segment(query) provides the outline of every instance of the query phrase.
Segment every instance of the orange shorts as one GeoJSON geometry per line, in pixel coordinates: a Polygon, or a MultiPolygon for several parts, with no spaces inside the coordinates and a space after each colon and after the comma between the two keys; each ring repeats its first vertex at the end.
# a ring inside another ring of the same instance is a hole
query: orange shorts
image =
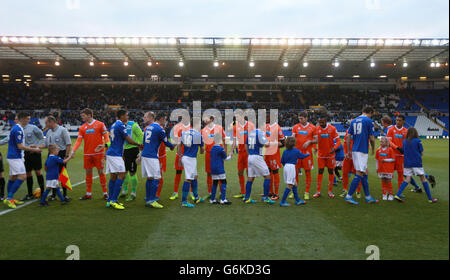
{"type": "Polygon", "coordinates": [[[356,170],[354,168],[353,164],[353,160],[351,159],[345,158],[343,161],[343,165],[342,170],[343,174],[348,174],[350,172],[354,174],[356,174],[356,170]]]}
{"type": "Polygon", "coordinates": [[[296,169],[299,170],[299,169],[310,170],[313,168],[314,162],[313,164],[313,159],[312,155],[311,155],[307,157],[302,159],[298,159],[296,166],[296,169]]]}
{"type": "Polygon", "coordinates": [[[395,165],[394,170],[398,172],[403,173],[404,165],[404,157],[402,156],[395,156],[395,165]]]}
{"type": "Polygon", "coordinates": [[[167,157],[165,156],[161,158],[159,158],[160,166],[160,168],[162,172],[166,172],[166,161],[167,157]]]}
{"type": "Polygon", "coordinates": [[[330,169],[334,169],[336,165],[336,162],[334,157],[332,158],[318,158],[318,168],[321,169],[322,169],[326,167],[330,169]]]}
{"type": "Polygon", "coordinates": [[[248,169],[248,153],[244,152],[239,152],[238,155],[238,171],[245,170],[243,169],[248,169]]]}
{"type": "Polygon", "coordinates": [[[104,167],[105,161],[104,154],[100,154],[96,155],[92,155],[84,156],[84,169],[91,169],[95,167],[95,168],[99,169],[103,169],[104,167]]]}
{"type": "Polygon", "coordinates": [[[184,170],[183,166],[179,164],[179,160],[178,153],[175,158],[174,166],[175,170],[184,170]]]}
{"type": "Polygon", "coordinates": [[[268,155],[266,156],[265,157],[265,161],[267,165],[270,170],[278,170],[280,167],[281,169],[281,160],[279,156],[275,155],[268,155]]]}
{"type": "Polygon", "coordinates": [[[211,173],[211,152],[205,152],[205,172],[207,173],[211,173]]]}

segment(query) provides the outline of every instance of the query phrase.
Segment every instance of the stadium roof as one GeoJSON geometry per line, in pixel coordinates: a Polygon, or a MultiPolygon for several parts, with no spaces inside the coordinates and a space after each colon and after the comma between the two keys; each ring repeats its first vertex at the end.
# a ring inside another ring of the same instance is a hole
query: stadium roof
{"type": "Polygon", "coordinates": [[[27,74],[32,75],[34,79],[39,79],[50,73],[61,78],[72,78],[76,75],[88,78],[95,78],[105,74],[111,77],[122,78],[130,76],[145,77],[156,75],[167,77],[179,76],[184,77],[250,77],[276,77],[280,75],[287,77],[299,77],[299,75],[318,78],[330,75],[350,78],[356,76],[371,78],[386,76],[397,79],[403,76],[442,78],[448,74],[449,40],[445,38],[410,39],[354,38],[184,38],[179,38],[69,37],[52,37],[0,36],[0,74],[22,75],[27,74]]]}

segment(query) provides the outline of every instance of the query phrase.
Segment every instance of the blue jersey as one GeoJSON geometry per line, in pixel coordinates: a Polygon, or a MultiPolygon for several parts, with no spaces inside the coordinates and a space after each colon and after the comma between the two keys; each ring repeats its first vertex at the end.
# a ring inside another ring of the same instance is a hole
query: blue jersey
{"type": "Polygon", "coordinates": [[[23,143],[24,139],[24,132],[22,127],[18,124],[16,124],[12,129],[10,132],[9,136],[8,149],[7,158],[10,159],[19,159],[24,157],[24,153],[23,150],[19,149],[17,145],[23,143]]]}
{"type": "Polygon", "coordinates": [[[291,164],[296,165],[298,160],[298,159],[302,159],[308,157],[309,155],[309,153],[304,154],[297,149],[297,148],[294,148],[290,149],[286,149],[283,153],[281,160],[282,165],[291,164]]]}
{"type": "Polygon", "coordinates": [[[258,129],[248,132],[248,136],[245,142],[248,145],[249,155],[258,155],[263,156],[263,148],[264,146],[268,141],[266,137],[264,132],[258,129]]]}
{"type": "Polygon", "coordinates": [[[404,157],[404,168],[422,167],[422,157],[421,153],[423,152],[423,147],[420,139],[418,138],[414,138],[409,141],[407,139],[403,141],[404,157]]]}
{"type": "Polygon", "coordinates": [[[63,159],[58,156],[53,155],[49,155],[45,163],[45,165],[47,169],[46,174],[46,180],[58,180],[59,178],[59,165],[63,163],[63,159]]]}
{"type": "MultiPolygon", "coordinates": [[[[343,161],[345,157],[343,145],[341,144],[335,152],[335,160],[338,161],[343,161]]],[[[336,140],[334,140],[335,145],[336,144],[336,140]]]]}
{"type": "Polygon", "coordinates": [[[122,157],[123,155],[123,150],[125,139],[128,136],[126,126],[119,120],[117,120],[113,125],[111,128],[110,133],[110,142],[111,142],[110,146],[107,151],[106,155],[111,156],[118,156],[122,157]]]}
{"type": "Polygon", "coordinates": [[[358,152],[368,154],[369,146],[369,140],[371,135],[374,135],[374,127],[372,119],[362,115],[352,121],[349,128],[348,133],[353,136],[353,145],[352,152],[358,152]]]}
{"type": "Polygon", "coordinates": [[[383,130],[382,136],[387,136],[387,134],[388,130],[393,126],[391,125],[387,127],[382,128],[384,129],[383,130]]]}
{"type": "Polygon", "coordinates": [[[224,148],[219,145],[214,145],[210,151],[211,155],[211,174],[214,175],[218,175],[225,174],[224,165],[224,161],[227,157],[224,148]]]}
{"type": "Polygon", "coordinates": [[[187,156],[189,157],[196,158],[197,156],[198,151],[199,147],[203,147],[204,143],[203,142],[203,138],[201,133],[193,129],[190,129],[181,133],[181,144],[182,144],[184,148],[183,152],[183,156],[187,156]]]}
{"type": "Polygon", "coordinates": [[[165,130],[156,122],[147,126],[144,131],[144,147],[142,153],[142,157],[159,159],[159,149],[162,142],[168,147],[172,149],[174,146],[168,141],[165,130]]]}

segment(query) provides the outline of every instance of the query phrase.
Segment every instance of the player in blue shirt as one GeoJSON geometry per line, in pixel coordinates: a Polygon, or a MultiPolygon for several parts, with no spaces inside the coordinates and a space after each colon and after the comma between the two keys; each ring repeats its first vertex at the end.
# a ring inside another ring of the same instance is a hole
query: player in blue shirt
{"type": "Polygon", "coordinates": [[[199,149],[201,154],[205,153],[204,152],[204,144],[202,134],[198,130],[194,129],[190,129],[183,132],[182,133],[177,146],[177,152],[180,163],[178,164],[182,165],[185,171],[185,181],[182,188],[182,206],[190,208],[195,207],[195,205],[188,203],[187,199],[190,187],[192,188],[192,192],[194,197],[194,202],[199,203],[204,201],[204,199],[199,197],[198,192],[198,184],[197,177],[198,179],[197,164],[197,156],[199,149]],[[183,155],[181,153],[183,145],[183,155]]]}
{"type": "Polygon", "coordinates": [[[40,205],[44,207],[49,205],[46,199],[49,193],[52,189],[56,189],[56,192],[61,201],[62,206],[70,201],[70,200],[64,197],[61,192],[59,186],[59,165],[67,163],[70,159],[70,157],[64,160],[58,156],[60,150],[57,144],[51,144],[48,146],[49,156],[45,162],[46,178],[46,190],[42,193],[40,205]]]}
{"type": "MultiPolygon", "coordinates": [[[[252,186],[255,177],[262,176],[264,177],[264,181],[263,185],[264,193],[262,199],[263,203],[273,204],[276,202],[269,198],[270,184],[270,172],[266,163],[263,156],[263,147],[269,147],[271,144],[266,137],[264,132],[259,129],[255,129],[249,133],[245,143],[246,150],[248,154],[248,180],[246,184],[246,191],[244,199],[244,203],[256,203],[256,201],[251,199],[250,198],[252,186]]],[[[278,145],[278,142],[274,143],[274,144],[278,145]]]]}
{"type": "Polygon", "coordinates": [[[10,208],[16,209],[16,205],[22,205],[24,202],[14,199],[14,195],[17,191],[23,182],[26,178],[26,171],[24,163],[24,151],[40,153],[40,149],[38,148],[26,147],[24,144],[24,134],[23,129],[29,122],[28,114],[24,112],[19,112],[17,118],[18,118],[18,122],[12,129],[9,135],[8,147],[7,160],[9,167],[9,180],[7,186],[7,198],[3,202],[10,208]]]}
{"type": "Polygon", "coordinates": [[[159,159],[159,149],[162,142],[173,151],[174,145],[168,141],[166,133],[163,128],[166,121],[166,115],[163,113],[158,113],[155,119],[156,121],[147,126],[144,131],[143,139],[144,146],[141,155],[141,169],[143,178],[147,178],[146,185],[146,207],[163,208],[163,206],[157,202],[158,199],[156,195],[158,188],[160,178],[161,180],[161,175],[159,159]]]}
{"type": "MultiPolygon", "coordinates": [[[[118,202],[118,198],[126,172],[123,156],[123,152],[124,142],[126,141],[131,144],[139,146],[127,133],[126,123],[128,122],[128,112],[124,110],[119,110],[117,113],[118,120],[113,124],[110,130],[110,145],[106,153],[106,174],[110,173],[109,190],[109,197],[106,206],[119,210],[125,209],[122,204],[118,202]]],[[[104,146],[100,146],[96,149],[101,150],[104,146]]]]}
{"type": "Polygon", "coordinates": [[[344,200],[352,204],[360,204],[353,199],[352,196],[361,181],[366,197],[366,203],[378,203],[379,201],[370,196],[367,172],[367,166],[369,147],[369,141],[370,143],[372,156],[374,153],[375,144],[374,131],[374,127],[372,117],[374,110],[370,105],[363,108],[362,115],[354,119],[351,123],[348,132],[349,135],[353,136],[353,148],[351,149],[350,141],[347,142],[348,153],[346,156],[353,159],[354,167],[356,171],[356,175],[352,181],[349,191],[344,200]]]}
{"type": "MultiPolygon", "coordinates": [[[[343,165],[343,161],[345,157],[343,145],[341,144],[335,152],[335,157],[336,165],[334,171],[335,176],[334,181],[334,185],[338,184],[337,183],[337,179],[342,180],[342,178],[339,171],[342,170],[343,165]]],[[[334,143],[336,143],[336,140],[334,140],[334,143]]]]}
{"type": "Polygon", "coordinates": [[[286,138],[286,149],[283,153],[281,160],[281,164],[284,166],[283,170],[283,174],[284,180],[287,186],[281,199],[280,206],[284,207],[286,206],[290,206],[290,204],[286,202],[286,200],[291,190],[292,190],[297,205],[302,205],[307,203],[299,198],[296,183],[296,165],[299,159],[308,158],[310,153],[304,154],[294,147],[296,144],[296,138],[291,136],[286,138]]]}
{"type": "Polygon", "coordinates": [[[228,205],[232,203],[226,199],[226,193],[227,183],[225,171],[224,166],[224,161],[227,160],[227,161],[231,159],[232,155],[228,156],[227,155],[224,148],[221,146],[222,140],[222,136],[219,132],[214,135],[214,145],[211,149],[210,154],[211,152],[211,172],[213,183],[210,202],[212,204],[218,203],[216,198],[217,187],[220,181],[221,187],[220,185],[221,198],[219,202],[222,205],[228,205]]]}
{"type": "Polygon", "coordinates": [[[430,203],[435,203],[439,200],[432,198],[431,193],[427,179],[426,180],[424,169],[422,164],[423,148],[421,141],[419,138],[417,130],[413,127],[409,127],[407,131],[406,139],[403,141],[404,159],[404,180],[399,189],[397,193],[394,197],[398,202],[403,202],[401,195],[404,190],[410,182],[412,176],[419,176],[422,182],[423,186],[428,198],[430,203]]]}

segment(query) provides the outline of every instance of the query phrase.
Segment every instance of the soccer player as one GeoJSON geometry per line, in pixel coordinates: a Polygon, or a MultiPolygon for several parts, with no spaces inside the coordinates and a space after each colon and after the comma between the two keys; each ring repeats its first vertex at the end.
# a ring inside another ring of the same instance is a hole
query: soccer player
{"type": "Polygon", "coordinates": [[[239,195],[232,196],[238,198],[245,198],[246,182],[245,184],[244,170],[247,169],[248,174],[248,154],[246,149],[245,144],[247,140],[249,131],[252,131],[256,128],[252,122],[246,120],[243,114],[236,113],[236,124],[233,128],[233,140],[232,147],[231,151],[234,151],[235,148],[238,147],[238,160],[237,165],[239,181],[241,191],[239,195]]]}
{"type": "Polygon", "coordinates": [[[226,191],[227,183],[225,171],[224,166],[224,161],[230,160],[232,156],[231,155],[227,156],[225,149],[221,146],[222,142],[222,134],[216,133],[214,136],[214,145],[211,150],[211,173],[213,181],[212,191],[211,196],[210,203],[215,204],[219,203],[222,205],[229,205],[232,203],[226,199],[226,191]],[[218,203],[216,199],[216,194],[219,181],[221,185],[220,188],[221,198],[218,203]]]}
{"type": "Polygon", "coordinates": [[[318,163],[317,190],[313,197],[317,198],[321,196],[321,186],[324,172],[324,168],[327,167],[328,171],[329,185],[328,192],[328,196],[333,199],[335,196],[332,191],[333,187],[334,179],[334,170],[336,165],[335,158],[335,152],[341,144],[340,138],[337,132],[337,129],[332,125],[327,123],[327,116],[323,113],[319,118],[319,126],[317,126],[315,131],[314,136],[318,144],[318,163]]]}
{"type": "Polygon", "coordinates": [[[73,158],[75,154],[84,139],[84,167],[86,175],[85,177],[86,185],[86,194],[79,200],[88,200],[92,199],[93,169],[95,167],[99,176],[100,182],[103,192],[104,199],[107,200],[108,196],[106,185],[106,176],[104,172],[105,149],[110,143],[109,134],[106,127],[103,122],[93,119],[93,110],[86,108],[81,111],[80,115],[84,123],[84,124],[80,126],[77,140],[74,145],[69,157],[73,158]]]}
{"type": "MultiPolygon", "coordinates": [[[[5,179],[3,175],[4,170],[3,161],[3,157],[0,151],[0,201],[3,201],[5,198],[5,179]]],[[[1,140],[0,141],[0,147],[9,143],[9,135],[1,140]]],[[[18,121],[17,115],[16,114],[14,121],[17,125],[18,121]]]]}
{"type": "MultiPolygon", "coordinates": [[[[33,153],[25,151],[24,155],[26,172],[27,172],[27,195],[21,200],[24,201],[33,199],[33,180],[32,171],[34,171],[42,194],[44,191],[44,178],[41,171],[42,167],[42,160],[41,153],[33,153]]],[[[24,142],[25,146],[34,146],[39,145],[43,141],[44,137],[42,131],[36,126],[29,123],[23,128],[24,132],[24,142]]],[[[27,117],[30,118],[30,115],[27,117]]]]}
{"type": "Polygon", "coordinates": [[[349,135],[353,136],[353,147],[350,149],[350,140],[347,144],[347,153],[346,157],[352,158],[354,167],[356,172],[356,175],[352,181],[349,191],[345,197],[345,201],[352,204],[360,204],[352,198],[352,196],[361,181],[365,194],[365,201],[368,203],[378,203],[379,201],[371,197],[369,189],[367,170],[367,166],[369,147],[368,148],[370,142],[372,156],[374,153],[375,142],[374,133],[374,127],[372,117],[374,110],[371,106],[364,107],[361,115],[353,120],[350,125],[349,132],[348,130],[349,135]]]}
{"type": "Polygon", "coordinates": [[[204,201],[204,199],[199,197],[198,192],[198,184],[197,177],[198,179],[197,164],[197,156],[199,149],[201,154],[205,153],[204,152],[204,144],[202,135],[199,131],[194,129],[190,129],[182,133],[181,137],[177,146],[177,152],[181,162],[185,171],[185,181],[182,188],[182,200],[181,205],[184,207],[192,208],[196,206],[187,202],[187,198],[189,191],[190,186],[194,197],[194,203],[199,203],[204,201]],[[183,153],[181,156],[182,146],[184,146],[183,153]]]}
{"type": "MultiPolygon", "coordinates": [[[[108,200],[106,206],[119,210],[126,209],[122,204],[118,202],[118,198],[126,173],[125,164],[123,158],[123,149],[125,141],[133,145],[140,145],[127,134],[127,130],[125,125],[128,121],[128,112],[125,110],[117,110],[117,119],[110,129],[110,135],[111,143],[106,153],[106,174],[110,173],[109,192],[108,200]]],[[[95,150],[98,152],[99,149],[95,150]]]]}
{"type": "Polygon", "coordinates": [[[159,150],[162,142],[173,151],[174,147],[168,140],[165,131],[163,128],[166,122],[166,115],[163,113],[158,113],[155,119],[157,121],[150,124],[144,129],[144,147],[141,156],[141,169],[143,178],[147,178],[146,185],[146,196],[145,200],[146,202],[145,206],[148,207],[159,208],[163,208],[163,206],[157,202],[156,194],[158,189],[159,181],[161,178],[161,174],[159,158],[159,150]]]}
{"type": "Polygon", "coordinates": [[[283,153],[282,157],[281,162],[284,167],[283,170],[283,174],[284,180],[287,186],[281,199],[280,206],[284,207],[286,206],[290,206],[290,204],[286,202],[286,200],[291,190],[292,190],[297,205],[302,205],[307,203],[299,198],[296,183],[296,179],[297,175],[296,166],[298,159],[308,158],[309,154],[304,154],[294,147],[296,144],[296,138],[291,136],[286,139],[286,149],[283,153]]]}
{"type": "Polygon", "coordinates": [[[225,138],[226,136],[224,130],[222,126],[214,123],[214,116],[205,116],[203,119],[205,126],[201,131],[201,132],[205,146],[205,170],[207,174],[207,186],[208,194],[206,198],[207,199],[211,197],[212,184],[211,167],[211,150],[214,145],[214,134],[218,133],[222,135],[222,143],[224,143],[224,149],[227,154],[227,146],[225,142],[225,138]]]}
{"type": "MultiPolygon", "coordinates": [[[[248,155],[248,180],[246,186],[244,201],[246,203],[256,203],[256,201],[250,198],[252,186],[254,179],[259,176],[263,176],[264,178],[263,189],[264,191],[262,199],[263,202],[269,204],[273,204],[276,202],[269,198],[270,184],[270,172],[265,161],[263,157],[263,147],[269,147],[271,144],[266,137],[264,132],[259,129],[254,130],[249,132],[245,145],[248,155]]],[[[278,142],[274,143],[274,144],[278,145],[278,142]]]]}
{"type": "Polygon", "coordinates": [[[406,138],[403,142],[404,156],[404,171],[405,179],[394,198],[399,202],[403,202],[403,199],[401,198],[401,194],[408,184],[412,176],[419,176],[421,179],[423,187],[427,195],[428,199],[430,203],[435,203],[439,200],[432,198],[430,189],[427,181],[422,163],[423,147],[417,131],[414,127],[408,128],[406,138]]]}
{"type": "Polygon", "coordinates": [[[270,123],[266,123],[266,136],[270,142],[274,143],[278,143],[278,145],[274,145],[265,150],[265,160],[268,167],[271,172],[271,176],[269,196],[272,200],[277,200],[279,197],[279,185],[280,183],[279,168],[281,168],[281,162],[280,147],[284,146],[285,137],[283,132],[281,128],[275,120],[273,120],[267,115],[267,119],[270,123]]]}
{"type": "MultiPolygon", "coordinates": [[[[183,166],[180,163],[179,153],[181,156],[183,153],[184,146],[181,146],[181,150],[180,153],[177,152],[174,163],[174,167],[176,171],[174,182],[174,192],[169,199],[173,200],[177,199],[179,195],[178,194],[179,186],[181,179],[181,175],[183,170],[183,166]]],[[[189,118],[185,118],[179,117],[179,122],[175,125],[173,129],[174,133],[173,134],[175,142],[176,143],[178,143],[182,133],[183,132],[191,129],[190,120],[189,118]],[[183,121],[184,118],[184,123],[183,121]]]]}
{"type": "MultiPolygon", "coordinates": [[[[348,192],[348,184],[351,174],[356,174],[356,172],[353,165],[353,160],[345,155],[347,155],[349,149],[352,150],[353,146],[353,136],[349,134],[348,133],[349,129],[347,129],[344,139],[344,143],[343,147],[344,151],[344,157],[342,171],[342,180],[343,190],[340,196],[341,197],[345,197],[348,192]]],[[[360,199],[360,196],[361,182],[360,182],[356,190],[356,197],[360,199]]],[[[354,119],[352,117],[351,121],[354,119]]]]}
{"type": "Polygon", "coordinates": [[[390,200],[390,201],[394,200],[393,189],[391,181],[395,165],[395,156],[394,151],[389,145],[389,140],[384,135],[380,140],[380,146],[377,150],[375,155],[376,163],[376,168],[379,178],[381,178],[382,192],[383,195],[382,199],[385,200],[390,200]]]}
{"type": "Polygon", "coordinates": [[[337,179],[342,180],[342,178],[340,175],[339,170],[342,170],[343,162],[343,161],[345,157],[343,146],[342,143],[337,149],[335,152],[335,156],[336,166],[334,170],[335,177],[334,182],[336,186],[336,176],[337,178],[337,179]]]}
{"type": "MultiPolygon", "coordinates": [[[[123,185],[123,189],[121,194],[121,198],[127,196],[128,192],[128,188],[129,182],[131,185],[131,192],[125,201],[131,201],[136,198],[136,194],[138,182],[137,171],[137,165],[136,160],[138,156],[140,151],[138,146],[125,142],[124,149],[124,158],[125,166],[127,173],[123,185]]],[[[134,141],[140,145],[142,145],[143,139],[143,133],[137,122],[128,121],[126,125],[127,129],[127,133],[134,141]]]]}
{"type": "Polygon", "coordinates": [[[14,199],[14,195],[21,185],[26,178],[26,171],[24,163],[24,151],[34,152],[39,153],[41,149],[32,147],[28,147],[24,145],[24,133],[23,129],[29,122],[28,114],[23,112],[19,112],[17,117],[19,122],[14,126],[10,132],[9,137],[8,147],[7,160],[9,167],[9,178],[7,186],[7,198],[2,201],[10,208],[15,209],[17,204],[18,205],[24,204],[22,203],[24,202],[14,199]]]}
{"type": "Polygon", "coordinates": [[[310,197],[309,193],[311,184],[311,170],[313,167],[313,162],[312,149],[317,141],[314,136],[316,128],[314,125],[308,122],[308,114],[305,110],[298,115],[299,123],[294,126],[292,130],[292,135],[296,138],[296,143],[295,147],[303,153],[305,154],[309,154],[309,156],[303,159],[299,159],[296,165],[296,181],[298,185],[298,175],[302,168],[304,169],[305,173],[305,190],[304,199],[309,201],[310,197]]]}
{"type": "Polygon", "coordinates": [[[68,201],[64,198],[60,190],[59,185],[59,166],[68,162],[71,158],[70,156],[64,160],[58,156],[59,151],[59,147],[53,143],[48,146],[49,155],[45,163],[46,179],[46,190],[42,194],[41,198],[40,205],[44,207],[49,205],[46,199],[51,189],[55,189],[57,194],[61,201],[62,206],[66,204],[71,200],[68,201]]]}

